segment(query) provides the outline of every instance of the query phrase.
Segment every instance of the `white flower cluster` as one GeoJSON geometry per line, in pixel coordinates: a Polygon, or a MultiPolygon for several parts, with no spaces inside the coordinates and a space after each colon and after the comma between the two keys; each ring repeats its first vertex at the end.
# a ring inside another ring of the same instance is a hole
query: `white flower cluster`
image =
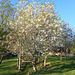
{"type": "MultiPolygon", "coordinates": [[[[24,49],[24,50],[31,51],[33,56],[33,54],[36,55],[34,54],[38,55],[34,52],[38,49],[36,48],[40,48],[39,51],[40,49],[43,50],[43,46],[45,50],[46,49],[50,47],[53,47],[53,45],[55,41],[57,38],[57,35],[58,35],[61,36],[58,34],[56,35],[56,33],[59,33],[57,32],[62,31],[62,27],[59,25],[61,25],[59,21],[59,18],[55,15],[57,14],[51,12],[54,12],[53,5],[52,3],[50,6],[50,3],[45,3],[45,6],[44,4],[42,5],[39,4],[38,6],[35,2],[33,2],[29,4],[28,5],[28,1],[20,1],[18,6],[17,9],[17,11],[15,17],[16,17],[15,19],[15,23],[13,25],[14,28],[18,28],[14,30],[17,30],[17,35],[20,37],[18,38],[24,41],[21,43],[24,45],[22,45],[24,49]],[[40,46],[40,45],[42,45],[41,49],[40,46]],[[21,36],[23,39],[20,38],[21,36]],[[55,29],[58,28],[58,30],[55,29]]],[[[12,22],[9,23],[12,25],[12,22]]]]}

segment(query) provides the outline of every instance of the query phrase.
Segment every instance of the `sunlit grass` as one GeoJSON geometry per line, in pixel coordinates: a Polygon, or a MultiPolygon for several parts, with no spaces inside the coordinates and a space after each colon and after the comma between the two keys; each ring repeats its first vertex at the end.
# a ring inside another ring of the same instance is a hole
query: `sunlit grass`
{"type": "MultiPolygon", "coordinates": [[[[60,61],[60,57],[58,56],[48,56],[47,58],[47,62],[50,62],[51,63],[50,66],[46,66],[46,68],[39,68],[37,72],[35,74],[33,71],[33,67],[31,63],[32,62],[26,61],[24,61],[29,63],[26,65],[25,64],[21,65],[21,69],[25,69],[22,71],[18,71],[17,68],[17,58],[15,57],[16,58],[4,59],[2,63],[1,65],[0,63],[0,75],[26,75],[28,71],[30,74],[31,75],[75,75],[75,57],[67,57],[67,61],[66,59],[65,61],[63,56],[63,61],[60,61]]],[[[42,60],[40,64],[37,64],[37,67],[40,66],[44,65],[43,64],[42,60]]]]}

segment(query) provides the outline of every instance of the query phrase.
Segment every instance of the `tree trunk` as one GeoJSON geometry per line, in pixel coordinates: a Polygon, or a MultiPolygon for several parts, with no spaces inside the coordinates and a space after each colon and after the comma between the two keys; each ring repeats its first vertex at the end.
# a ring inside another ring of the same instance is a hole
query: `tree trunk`
{"type": "Polygon", "coordinates": [[[67,59],[68,49],[68,47],[65,51],[65,61],[67,59]]]}
{"type": "Polygon", "coordinates": [[[36,62],[36,58],[33,63],[33,69],[35,73],[37,71],[36,62]]]}
{"type": "Polygon", "coordinates": [[[19,65],[19,56],[17,59],[17,68],[19,65]]]}
{"type": "Polygon", "coordinates": [[[17,65],[19,71],[20,69],[20,64],[21,66],[20,61],[20,56],[18,56],[17,61],[17,65]]]}
{"type": "Polygon", "coordinates": [[[20,61],[20,56],[19,58],[19,63],[18,70],[20,70],[20,64],[21,66],[20,61]]]}
{"type": "Polygon", "coordinates": [[[0,65],[2,62],[3,58],[1,56],[0,61],[0,65]]]}
{"type": "Polygon", "coordinates": [[[62,47],[61,50],[60,61],[62,61],[62,47]]]}
{"type": "Polygon", "coordinates": [[[4,56],[0,56],[0,65],[2,63],[3,57],[4,56]]]}
{"type": "Polygon", "coordinates": [[[44,68],[46,65],[46,55],[44,58],[44,68]]]}
{"type": "Polygon", "coordinates": [[[67,59],[66,56],[66,48],[65,51],[65,61],[67,59]]]}

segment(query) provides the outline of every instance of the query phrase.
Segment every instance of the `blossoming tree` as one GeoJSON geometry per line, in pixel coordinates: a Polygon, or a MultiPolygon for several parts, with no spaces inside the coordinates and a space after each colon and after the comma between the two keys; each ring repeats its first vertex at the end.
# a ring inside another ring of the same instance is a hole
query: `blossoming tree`
{"type": "Polygon", "coordinates": [[[60,33],[62,29],[61,24],[60,20],[59,22],[59,18],[56,14],[54,10],[54,8],[53,4],[48,2],[41,4],[38,2],[38,6],[37,3],[33,1],[33,2],[28,4],[28,1],[19,1],[19,4],[17,4],[17,9],[14,19],[15,20],[10,22],[11,28],[15,31],[11,32],[10,41],[11,41],[9,47],[10,48],[12,49],[13,47],[13,50],[10,50],[15,53],[19,56],[19,68],[17,69],[20,69],[20,58],[22,55],[26,57],[24,58],[28,58],[26,59],[29,60],[33,62],[33,64],[34,68],[33,68],[36,73],[37,70],[36,65],[36,61],[38,57],[43,56],[44,58],[44,66],[46,66],[46,53],[47,53],[49,49],[51,49],[55,46],[57,45],[54,45],[58,43],[56,41],[59,35],[60,37],[61,33],[60,33]],[[13,43],[12,41],[13,39],[13,43]]]}

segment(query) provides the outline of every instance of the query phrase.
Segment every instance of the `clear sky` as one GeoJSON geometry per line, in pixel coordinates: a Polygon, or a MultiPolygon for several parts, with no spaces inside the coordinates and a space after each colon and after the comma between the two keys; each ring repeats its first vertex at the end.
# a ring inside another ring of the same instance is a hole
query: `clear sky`
{"type": "MultiPolygon", "coordinates": [[[[61,20],[63,20],[67,22],[67,24],[68,22],[71,27],[71,29],[72,27],[74,32],[75,30],[75,0],[51,0],[54,1],[56,8],[55,6],[56,10],[55,8],[56,12],[58,12],[58,13],[61,18],[61,20]]],[[[10,0],[12,4],[18,3],[18,0],[10,0]]],[[[40,0],[38,1],[44,2],[45,1],[49,1],[47,0],[40,0]]],[[[34,0],[32,0],[30,0],[32,1],[34,0]]],[[[36,1],[38,0],[35,0],[36,1]]]]}

